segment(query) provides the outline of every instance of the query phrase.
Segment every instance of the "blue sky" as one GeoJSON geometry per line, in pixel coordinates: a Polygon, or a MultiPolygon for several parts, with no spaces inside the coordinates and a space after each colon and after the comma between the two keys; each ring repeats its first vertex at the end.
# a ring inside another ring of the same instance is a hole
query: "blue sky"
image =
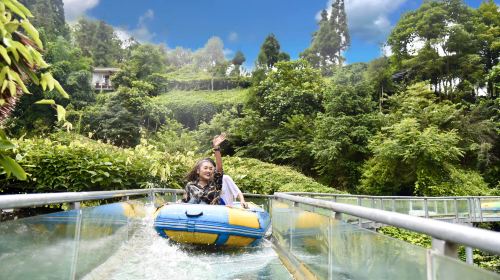
{"type": "MultiPolygon", "coordinates": [[[[161,43],[173,48],[180,46],[194,50],[202,47],[211,36],[218,36],[223,40],[227,58],[231,58],[237,50],[241,50],[247,58],[245,66],[252,67],[259,51],[260,46],[268,33],[274,33],[281,44],[282,50],[290,54],[293,59],[297,58],[300,52],[309,46],[312,34],[317,28],[317,20],[319,12],[332,4],[327,0],[255,0],[249,1],[227,0],[186,0],[182,1],[164,0],[64,0],[66,17],[70,22],[82,15],[103,20],[123,32],[131,35],[143,42],[161,43]]],[[[392,28],[403,13],[418,8],[423,0],[345,0],[349,27],[351,36],[351,46],[345,55],[348,63],[367,62],[381,55],[381,48],[392,28]]],[[[482,0],[465,0],[467,4],[475,8],[479,6],[482,0]]]]}

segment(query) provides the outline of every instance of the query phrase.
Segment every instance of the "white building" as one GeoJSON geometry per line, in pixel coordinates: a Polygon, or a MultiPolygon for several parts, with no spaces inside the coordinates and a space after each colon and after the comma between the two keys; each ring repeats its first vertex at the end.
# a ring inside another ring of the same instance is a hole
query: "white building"
{"type": "Polygon", "coordinates": [[[110,77],[119,70],[119,68],[103,67],[96,67],[93,69],[92,78],[92,86],[95,90],[106,91],[110,91],[114,90],[114,88],[111,82],[110,77]]]}

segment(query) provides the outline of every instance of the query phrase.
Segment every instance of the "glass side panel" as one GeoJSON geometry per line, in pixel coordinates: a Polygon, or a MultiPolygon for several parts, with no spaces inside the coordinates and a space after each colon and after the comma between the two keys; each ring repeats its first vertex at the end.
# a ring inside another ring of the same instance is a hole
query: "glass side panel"
{"type": "Polygon", "coordinates": [[[367,230],[342,222],[332,223],[330,244],[333,244],[330,248],[332,256],[332,279],[426,279],[426,249],[416,246],[367,230]]]}
{"type": "Polygon", "coordinates": [[[92,269],[106,260],[118,250],[118,248],[128,240],[128,236],[133,232],[133,227],[129,225],[132,219],[145,218],[144,204],[137,201],[128,201],[126,202],[109,204],[96,207],[84,208],[81,211],[80,233],[77,245],[78,246],[77,269],[76,274],[78,279],[92,270],[92,269]]]}
{"type": "Polygon", "coordinates": [[[71,279],[71,269],[74,258],[75,246],[75,228],[78,212],[74,210],[70,211],[59,212],[0,223],[0,278],[5,279],[71,279]]]}
{"type": "Polygon", "coordinates": [[[481,213],[483,218],[500,218],[500,199],[481,199],[480,204],[481,213]]]}
{"type": "Polygon", "coordinates": [[[319,213],[312,212],[310,207],[303,207],[308,209],[303,209],[296,207],[293,213],[293,220],[291,232],[290,251],[299,262],[309,271],[319,279],[327,279],[329,274],[329,262],[331,258],[329,255],[331,228],[330,224],[332,219],[319,213]]]}
{"type": "Polygon", "coordinates": [[[272,213],[271,211],[273,236],[281,247],[285,250],[289,250],[290,246],[291,230],[291,225],[293,222],[293,216],[294,210],[290,203],[274,200],[272,202],[272,213]]]}
{"type": "Polygon", "coordinates": [[[440,255],[432,255],[432,261],[433,279],[439,280],[448,279],[456,279],[479,280],[496,280],[500,279],[500,274],[496,274],[492,272],[487,271],[476,266],[473,266],[452,258],[440,255]]]}
{"type": "Polygon", "coordinates": [[[383,210],[407,214],[409,210],[409,205],[407,200],[397,199],[384,199],[382,200],[383,206],[383,210]]]}
{"type": "Polygon", "coordinates": [[[291,254],[298,261],[301,268],[306,270],[306,274],[310,274],[319,279],[426,279],[426,249],[373,232],[345,222],[333,219],[333,212],[300,204],[294,207],[291,203],[273,201],[273,234],[281,246],[291,254]]]}

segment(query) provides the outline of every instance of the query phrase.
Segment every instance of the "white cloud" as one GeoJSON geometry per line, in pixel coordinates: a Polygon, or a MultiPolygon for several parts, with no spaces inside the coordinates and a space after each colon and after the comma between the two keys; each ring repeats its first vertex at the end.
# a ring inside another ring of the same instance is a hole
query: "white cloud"
{"type": "Polygon", "coordinates": [[[392,56],[393,53],[392,50],[391,46],[389,45],[384,44],[381,48],[381,53],[382,55],[387,57],[392,56]]]}
{"type": "MultiPolygon", "coordinates": [[[[355,35],[360,37],[364,41],[375,43],[385,41],[387,36],[392,29],[389,17],[390,14],[395,11],[404,3],[409,0],[345,0],[345,6],[349,31],[351,36],[355,35]]],[[[333,0],[329,0],[327,4],[327,9],[330,13],[333,0]]],[[[321,17],[320,10],[315,17],[318,21],[321,17]]]]}
{"type": "Polygon", "coordinates": [[[232,57],[231,57],[234,53],[234,51],[230,49],[226,48],[224,50],[223,48],[223,53],[225,58],[228,59],[232,59],[232,57]]]}
{"type": "Polygon", "coordinates": [[[236,42],[239,38],[238,33],[234,32],[231,32],[228,36],[228,41],[231,42],[236,42]]]}
{"type": "Polygon", "coordinates": [[[89,10],[93,8],[99,4],[99,0],[63,0],[64,6],[65,16],[66,20],[70,22],[74,21],[79,17],[85,14],[87,10],[89,10]]]}
{"type": "Polygon", "coordinates": [[[131,29],[124,28],[120,27],[115,27],[115,30],[118,37],[124,42],[132,37],[136,40],[140,42],[149,42],[153,39],[156,34],[150,31],[147,25],[150,21],[154,19],[154,10],[148,9],[145,13],[139,17],[138,22],[135,28],[131,29]]]}

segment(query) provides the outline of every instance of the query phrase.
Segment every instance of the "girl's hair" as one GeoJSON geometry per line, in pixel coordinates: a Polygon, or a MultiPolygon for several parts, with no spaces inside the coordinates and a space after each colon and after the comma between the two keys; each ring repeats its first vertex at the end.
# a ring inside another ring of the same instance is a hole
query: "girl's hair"
{"type": "Polygon", "coordinates": [[[215,161],[210,158],[206,158],[199,160],[192,169],[186,176],[186,180],[189,182],[197,181],[199,176],[197,171],[198,171],[201,166],[204,162],[208,162],[212,164],[214,167],[215,169],[216,165],[215,161]]]}

